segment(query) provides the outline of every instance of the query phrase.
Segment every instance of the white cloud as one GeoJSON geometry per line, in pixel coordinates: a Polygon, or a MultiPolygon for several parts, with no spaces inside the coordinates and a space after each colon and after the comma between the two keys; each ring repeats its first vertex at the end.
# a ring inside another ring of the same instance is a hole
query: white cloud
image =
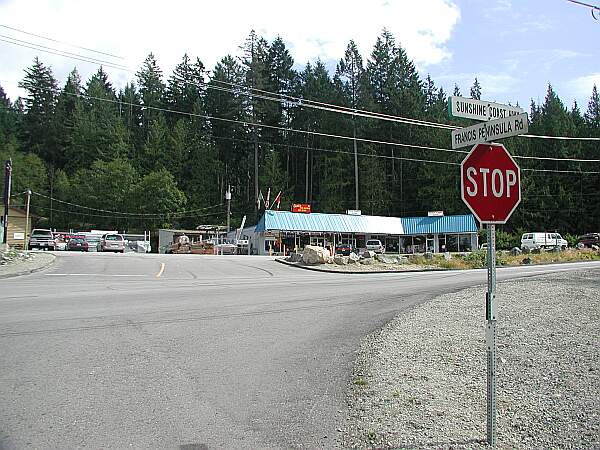
{"type": "MultiPolygon", "coordinates": [[[[470,89],[474,82],[476,76],[481,87],[482,93],[482,97],[489,101],[496,101],[504,103],[515,100],[508,97],[508,95],[513,94],[519,81],[516,77],[508,73],[490,73],[481,72],[477,73],[459,73],[437,76],[435,79],[441,81],[445,86],[448,82],[452,84],[452,90],[455,83],[460,87],[462,95],[468,96],[470,89]]],[[[453,92],[450,89],[450,94],[453,92]]]]}
{"type": "MultiPolygon", "coordinates": [[[[297,64],[304,65],[308,60],[340,60],[349,40],[353,38],[366,59],[383,28],[390,30],[419,67],[436,64],[451,57],[446,46],[460,17],[460,9],[450,0],[422,0],[418,2],[397,0],[375,1],[342,0],[328,1],[306,0],[302,2],[223,0],[217,2],[153,1],[101,2],[80,2],[73,0],[37,2],[14,0],[0,4],[2,23],[66,42],[123,56],[125,60],[115,60],[136,70],[150,51],[154,53],[167,77],[186,51],[192,57],[199,57],[209,69],[226,54],[236,54],[252,28],[269,41],[280,35],[284,40],[297,64]]],[[[51,65],[62,83],[73,66],[77,66],[85,80],[98,68],[92,65],[0,42],[4,62],[0,71],[0,82],[13,98],[16,94],[16,84],[37,53],[44,62],[51,65]]],[[[41,40],[1,28],[0,33],[51,47],[59,47],[56,43],[41,40]]],[[[118,85],[135,77],[132,73],[108,69],[113,83],[118,85]]],[[[77,54],[83,50],[61,46],[77,54]]],[[[108,58],[95,54],[95,58],[108,58]]]]}
{"type": "Polygon", "coordinates": [[[600,88],[600,72],[582,76],[573,79],[566,83],[566,91],[567,95],[571,98],[579,98],[577,99],[585,98],[589,99],[591,96],[593,87],[595,84],[597,88],[600,88]]]}

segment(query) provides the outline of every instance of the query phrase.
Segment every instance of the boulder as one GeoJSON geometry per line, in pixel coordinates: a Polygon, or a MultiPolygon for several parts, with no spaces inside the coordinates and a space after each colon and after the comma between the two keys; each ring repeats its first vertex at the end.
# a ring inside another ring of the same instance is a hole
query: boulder
{"type": "Polygon", "coordinates": [[[427,252],[424,254],[424,258],[428,260],[432,260],[433,258],[433,253],[431,252],[427,252]]]}
{"type": "Polygon", "coordinates": [[[517,256],[522,254],[521,248],[515,247],[511,249],[511,253],[513,256],[517,256]]]}
{"type": "Polygon", "coordinates": [[[583,243],[579,242],[576,246],[576,248],[580,250],[586,247],[585,246],[583,243]]]}
{"type": "Polygon", "coordinates": [[[375,261],[374,258],[364,258],[360,260],[360,264],[367,265],[373,265],[375,261]]]}
{"type": "Polygon", "coordinates": [[[366,250],[361,254],[362,258],[373,258],[375,256],[375,252],[370,250],[366,250]]]}
{"type": "Polygon", "coordinates": [[[352,252],[349,256],[348,259],[348,264],[355,264],[359,262],[360,261],[360,257],[356,254],[352,252]]]}
{"type": "Polygon", "coordinates": [[[293,252],[288,256],[287,261],[296,263],[302,261],[303,257],[303,255],[299,253],[293,252]]]}
{"type": "Polygon", "coordinates": [[[534,254],[538,254],[542,253],[542,249],[540,248],[535,248],[531,250],[531,253],[534,254]]]}
{"type": "Polygon", "coordinates": [[[530,253],[530,249],[527,247],[521,249],[523,253],[524,254],[528,254],[530,253]]]}
{"type": "Polygon", "coordinates": [[[397,264],[398,262],[398,256],[395,255],[377,254],[376,253],[375,258],[376,260],[385,264],[397,264]]]}
{"type": "Polygon", "coordinates": [[[452,259],[452,257],[450,253],[451,252],[444,252],[444,259],[447,261],[452,259]]]}
{"type": "Polygon", "coordinates": [[[562,248],[560,246],[556,246],[551,249],[552,254],[553,253],[558,253],[562,252],[562,248]]]}
{"type": "Polygon", "coordinates": [[[405,256],[399,256],[397,260],[397,264],[405,264],[409,263],[409,258],[405,256]]]}
{"type": "Polygon", "coordinates": [[[330,256],[328,251],[322,247],[307,245],[304,249],[302,260],[305,264],[313,265],[318,264],[326,264],[330,256]]]}
{"type": "Polygon", "coordinates": [[[529,257],[527,257],[523,259],[521,263],[524,264],[531,264],[532,262],[531,258],[529,257]]]}
{"type": "Polygon", "coordinates": [[[349,256],[336,255],[334,258],[334,263],[338,265],[347,265],[349,262],[349,256]]]}
{"type": "Polygon", "coordinates": [[[592,244],[591,247],[593,250],[598,251],[600,250],[600,247],[598,245],[592,244]]]}

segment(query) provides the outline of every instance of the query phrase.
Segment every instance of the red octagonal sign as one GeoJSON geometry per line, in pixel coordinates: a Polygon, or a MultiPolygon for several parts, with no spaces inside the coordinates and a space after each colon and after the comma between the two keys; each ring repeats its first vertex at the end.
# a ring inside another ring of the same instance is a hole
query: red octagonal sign
{"type": "Polygon", "coordinates": [[[461,195],[463,200],[481,223],[502,224],[507,221],[521,200],[520,169],[506,149],[502,144],[486,144],[476,144],[471,151],[461,163],[461,195]]]}

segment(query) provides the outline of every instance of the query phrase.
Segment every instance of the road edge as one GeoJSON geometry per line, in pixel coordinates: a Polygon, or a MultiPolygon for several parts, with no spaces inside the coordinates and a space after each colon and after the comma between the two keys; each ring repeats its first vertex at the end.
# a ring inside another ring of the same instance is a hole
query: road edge
{"type": "Polygon", "coordinates": [[[32,274],[46,269],[55,263],[57,256],[51,253],[45,253],[48,255],[52,256],[51,260],[40,266],[32,268],[33,269],[24,270],[17,272],[5,274],[0,274],[0,279],[5,279],[17,277],[32,274]]]}
{"type": "Polygon", "coordinates": [[[319,272],[341,274],[369,274],[398,273],[432,272],[441,272],[445,271],[455,270],[457,269],[436,268],[426,269],[393,270],[387,270],[365,271],[343,271],[331,269],[322,269],[315,266],[298,265],[298,264],[287,261],[283,259],[275,259],[276,262],[295,268],[319,272]]]}

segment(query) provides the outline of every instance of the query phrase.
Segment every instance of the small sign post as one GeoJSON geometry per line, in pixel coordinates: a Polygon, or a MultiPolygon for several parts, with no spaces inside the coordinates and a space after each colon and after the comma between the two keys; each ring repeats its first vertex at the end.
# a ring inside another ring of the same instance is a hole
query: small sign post
{"type": "Polygon", "coordinates": [[[494,447],[497,441],[496,404],[496,334],[497,316],[496,293],[496,247],[495,230],[496,224],[505,224],[521,200],[521,190],[520,169],[514,160],[503,145],[486,143],[490,140],[527,133],[528,116],[516,108],[469,99],[461,99],[462,104],[456,104],[452,101],[450,107],[450,115],[487,121],[486,122],[458,130],[452,130],[452,147],[457,148],[475,144],[461,164],[461,198],[479,221],[487,226],[487,286],[485,314],[486,319],[487,389],[487,443],[494,447]],[[495,115],[501,115],[497,120],[489,120],[495,115]]]}

